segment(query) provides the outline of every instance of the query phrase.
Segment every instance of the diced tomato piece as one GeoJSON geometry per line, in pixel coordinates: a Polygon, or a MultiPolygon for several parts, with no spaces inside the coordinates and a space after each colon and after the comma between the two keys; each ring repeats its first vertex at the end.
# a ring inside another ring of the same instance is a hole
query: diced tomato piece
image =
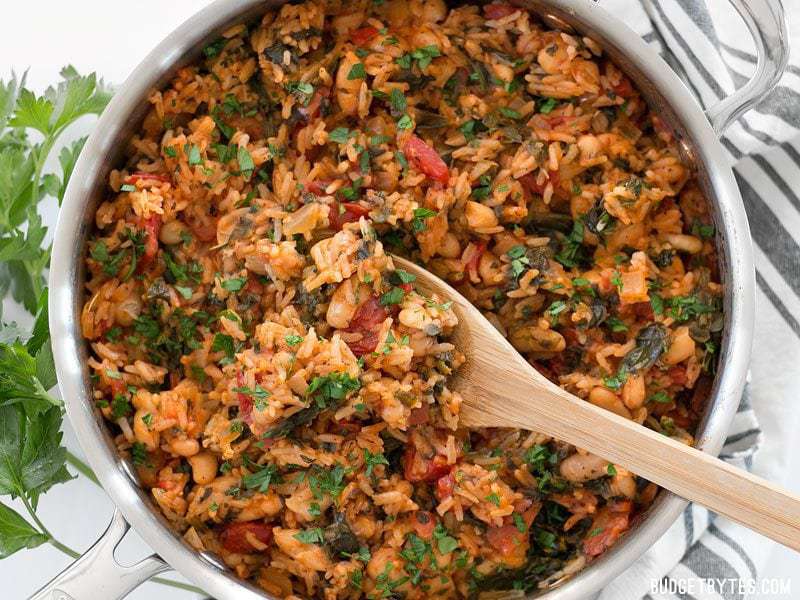
{"type": "Polygon", "coordinates": [[[568,346],[570,347],[579,345],[579,338],[578,329],[575,327],[564,327],[559,329],[559,330],[567,342],[568,346]]]}
{"type": "Polygon", "coordinates": [[[235,128],[236,130],[245,132],[249,135],[251,139],[257,139],[265,137],[264,120],[255,116],[245,116],[234,114],[227,118],[227,124],[235,128]]]}
{"type": "Polygon", "coordinates": [[[225,525],[220,534],[220,540],[224,548],[230,552],[244,554],[253,553],[257,550],[248,539],[248,534],[252,535],[261,543],[268,545],[272,542],[273,536],[272,526],[261,522],[253,521],[247,522],[236,522],[225,525]]]}
{"type": "Polygon", "coordinates": [[[98,337],[104,335],[111,329],[112,325],[112,321],[109,319],[101,319],[95,327],[96,334],[95,337],[98,337]]]}
{"type": "Polygon", "coordinates": [[[634,89],[630,81],[627,77],[622,77],[619,83],[612,87],[612,91],[618,96],[625,98],[629,97],[634,94],[634,89]]]}
{"type": "Polygon", "coordinates": [[[432,535],[437,523],[436,518],[433,514],[427,511],[418,511],[410,517],[411,524],[414,529],[416,534],[421,538],[427,540],[431,539],[432,535]]]}
{"type": "Polygon", "coordinates": [[[541,507],[541,503],[535,502],[529,498],[524,498],[516,502],[514,506],[514,511],[522,517],[524,523],[529,527],[530,527],[538,514],[541,507]]]}
{"type": "Polygon", "coordinates": [[[447,459],[442,454],[435,454],[429,443],[422,438],[419,428],[411,431],[403,458],[403,471],[407,480],[413,482],[424,481],[431,483],[451,472],[453,467],[447,463],[447,459]]]}
{"type": "Polygon", "coordinates": [[[129,175],[125,180],[125,184],[134,184],[140,180],[146,181],[149,180],[165,183],[169,183],[171,181],[169,175],[162,174],[143,172],[138,172],[138,171],[129,175]]]}
{"type": "Polygon", "coordinates": [[[598,288],[601,294],[604,295],[610,294],[611,292],[615,290],[615,285],[611,281],[612,271],[608,269],[605,270],[600,273],[600,280],[598,283],[598,288]]]}
{"type": "Polygon", "coordinates": [[[595,515],[592,525],[583,543],[583,549],[585,554],[591,557],[598,556],[613,545],[616,541],[629,526],[629,519],[633,506],[632,502],[628,500],[622,501],[612,501],[595,515]]]}
{"type": "Polygon", "coordinates": [[[412,409],[408,420],[408,424],[413,426],[420,425],[428,423],[429,419],[429,405],[426,404],[421,407],[412,409]]]}
{"type": "Polygon", "coordinates": [[[481,257],[485,253],[487,245],[486,242],[477,242],[475,251],[468,261],[465,266],[468,273],[473,280],[477,280],[478,276],[477,270],[481,257]]]}
{"type": "Polygon", "coordinates": [[[351,350],[357,357],[374,351],[377,345],[378,339],[377,326],[384,322],[388,316],[388,312],[385,307],[380,304],[380,300],[378,296],[373,295],[368,299],[357,307],[348,327],[345,331],[349,333],[358,333],[362,334],[362,338],[358,341],[347,343],[351,350]]]}
{"type": "Polygon", "coordinates": [[[350,36],[353,43],[359,46],[365,45],[376,36],[378,35],[379,31],[377,28],[370,26],[364,26],[351,32],[350,36]]]}
{"type": "Polygon", "coordinates": [[[680,407],[677,407],[664,414],[671,419],[675,425],[684,429],[690,429],[693,424],[692,418],[688,412],[680,407]]]}
{"type": "Polygon", "coordinates": [[[403,148],[406,157],[413,166],[430,178],[445,185],[449,180],[449,168],[436,151],[416,135],[411,135],[406,141],[403,148]]]}
{"type": "Polygon", "coordinates": [[[322,101],[330,96],[331,89],[326,87],[317,88],[309,103],[305,106],[299,106],[298,111],[305,119],[309,121],[315,118],[320,114],[322,101]]]}
{"type": "Polygon", "coordinates": [[[110,389],[111,387],[112,398],[118,395],[122,395],[124,396],[127,392],[127,385],[122,379],[108,378],[110,389]]]}
{"type": "Polygon", "coordinates": [[[343,419],[339,421],[335,421],[335,426],[337,430],[336,434],[357,434],[361,430],[362,426],[361,422],[359,421],[348,419],[343,419]]]}
{"type": "Polygon", "coordinates": [[[447,463],[446,458],[442,455],[437,454],[431,459],[426,459],[421,453],[417,451],[413,443],[409,443],[406,447],[403,460],[405,477],[408,481],[415,482],[425,482],[432,483],[450,472],[452,466],[447,463]]]}
{"type": "Polygon", "coordinates": [[[399,287],[406,293],[408,293],[412,291],[413,287],[411,283],[402,283],[397,287],[399,287]]]}
{"type": "Polygon", "coordinates": [[[487,528],[487,540],[491,546],[497,550],[505,563],[518,563],[521,554],[524,559],[524,555],[527,551],[528,547],[527,540],[529,534],[521,532],[514,524],[507,524],[499,527],[495,526],[487,528]]]}
{"type": "MultiPolygon", "coordinates": [[[[241,392],[237,392],[237,397],[239,404],[239,415],[245,423],[251,424],[252,420],[252,412],[254,404],[252,396],[241,392]]],[[[241,371],[237,373],[237,385],[240,389],[245,387],[244,375],[241,371]]]]}
{"type": "Polygon", "coordinates": [[[485,15],[488,20],[495,20],[503,18],[519,11],[519,8],[503,3],[493,3],[482,6],[485,15]]]}
{"type": "Polygon", "coordinates": [[[654,318],[654,314],[652,309],[652,305],[649,301],[645,302],[635,303],[633,306],[634,312],[639,318],[643,318],[652,321],[654,318]]]}
{"type": "Polygon", "coordinates": [[[672,380],[673,384],[683,386],[685,386],[688,380],[685,366],[678,365],[671,368],[667,373],[668,377],[672,380]]]}
{"type": "Polygon", "coordinates": [[[195,238],[202,242],[210,242],[216,239],[217,231],[216,223],[213,217],[206,215],[198,216],[189,212],[185,219],[195,238]]]}
{"type": "Polygon", "coordinates": [[[324,195],[326,189],[330,184],[333,180],[320,180],[308,182],[304,184],[305,190],[316,195],[324,195]]]}
{"type": "Polygon", "coordinates": [[[248,278],[246,285],[244,286],[244,290],[249,293],[257,295],[261,295],[263,292],[263,286],[257,279],[253,278],[248,278]]]}
{"type": "Polygon", "coordinates": [[[523,188],[531,194],[543,194],[548,182],[552,183],[555,188],[560,183],[560,175],[558,171],[548,170],[548,177],[542,184],[538,183],[538,177],[532,173],[529,173],[519,178],[519,181],[523,188]]]}
{"type": "Polygon", "coordinates": [[[144,254],[140,257],[137,269],[140,270],[152,262],[156,255],[158,250],[158,236],[162,223],[162,219],[160,215],[152,215],[147,219],[141,221],[140,226],[146,231],[146,238],[144,242],[144,254]]]}
{"type": "Polygon", "coordinates": [[[544,118],[551,129],[572,121],[573,117],[568,116],[564,115],[554,115],[545,117],[544,118]]]}
{"type": "Polygon", "coordinates": [[[454,469],[452,469],[448,474],[441,477],[436,481],[435,490],[436,497],[440,502],[452,495],[455,485],[454,469]]]}
{"type": "Polygon", "coordinates": [[[362,206],[356,203],[341,203],[335,202],[330,206],[329,219],[330,226],[332,230],[340,231],[345,223],[357,222],[361,216],[367,216],[370,209],[362,206]]]}

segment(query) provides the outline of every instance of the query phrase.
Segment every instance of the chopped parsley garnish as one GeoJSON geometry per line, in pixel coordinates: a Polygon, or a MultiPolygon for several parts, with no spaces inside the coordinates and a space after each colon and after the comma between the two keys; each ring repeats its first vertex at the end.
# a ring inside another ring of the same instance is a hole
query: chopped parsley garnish
{"type": "Polygon", "coordinates": [[[515,513],[511,516],[513,517],[514,524],[520,533],[527,533],[528,528],[524,520],[521,515],[515,513]]]}
{"type": "Polygon", "coordinates": [[[299,532],[292,537],[303,543],[308,544],[321,544],[324,540],[324,534],[321,528],[311,528],[299,532]]]}
{"type": "Polygon", "coordinates": [[[348,73],[347,78],[348,80],[363,79],[366,77],[365,67],[363,63],[355,63],[353,65],[348,73]]]}
{"type": "Polygon", "coordinates": [[[220,333],[216,333],[212,341],[211,350],[214,352],[223,352],[228,359],[233,359],[235,352],[234,341],[232,336],[220,333]]]}
{"type": "Polygon", "coordinates": [[[355,136],[355,132],[351,132],[348,128],[342,127],[336,128],[328,134],[328,139],[334,142],[341,144],[345,144],[351,137],[355,136]]]}
{"type": "Polygon", "coordinates": [[[397,279],[400,283],[404,284],[409,283],[416,281],[416,276],[402,269],[397,269],[392,272],[392,277],[397,279]]]}
{"type": "Polygon", "coordinates": [[[314,86],[308,82],[296,81],[290,81],[285,84],[286,91],[293,95],[306,106],[309,103],[314,92],[314,86]]]}
{"type": "Polygon", "coordinates": [[[257,384],[254,388],[244,386],[240,386],[233,388],[233,391],[253,398],[257,407],[260,406],[266,407],[266,400],[271,396],[271,392],[263,388],[261,385],[257,384]]]}
{"type": "Polygon", "coordinates": [[[294,346],[298,345],[303,342],[304,338],[301,336],[292,334],[290,335],[286,335],[284,339],[289,346],[294,346]]]}
{"type": "Polygon", "coordinates": [[[558,101],[554,98],[549,98],[541,100],[538,108],[539,112],[543,114],[549,114],[558,105],[558,101]]]}
{"type": "Polygon", "coordinates": [[[447,529],[439,522],[434,530],[433,535],[437,543],[437,548],[441,554],[449,554],[458,547],[458,540],[450,535],[447,529]]]}
{"type": "Polygon", "coordinates": [[[148,461],[148,455],[146,446],[140,442],[133,442],[131,449],[131,457],[134,464],[138,466],[146,466],[148,461]]]}
{"type": "Polygon", "coordinates": [[[411,118],[408,114],[404,114],[397,122],[397,127],[402,130],[407,130],[413,128],[413,122],[411,118]]]}
{"type": "Polygon", "coordinates": [[[622,320],[617,317],[608,317],[605,322],[608,325],[612,332],[624,332],[628,330],[627,326],[622,320]]]}
{"type": "Polygon", "coordinates": [[[378,465],[389,465],[388,461],[382,453],[372,454],[368,449],[364,448],[363,450],[365,463],[366,467],[366,473],[367,477],[371,476],[373,471],[374,467],[378,465]]]}
{"type": "Polygon", "coordinates": [[[221,282],[221,287],[226,290],[231,292],[235,292],[239,291],[244,288],[247,283],[248,279],[247,277],[242,277],[240,278],[233,278],[225,280],[221,282]]]}
{"type": "Polygon", "coordinates": [[[394,287],[387,292],[381,295],[380,300],[380,304],[383,306],[387,306],[396,304],[400,304],[403,300],[405,295],[405,291],[398,287],[394,287]]]}
{"type": "Polygon", "coordinates": [[[313,472],[308,479],[309,484],[313,497],[318,500],[323,499],[326,494],[336,501],[346,486],[345,477],[349,471],[338,463],[332,468],[313,467],[313,472]]]}
{"type": "Polygon", "coordinates": [[[429,218],[434,217],[438,214],[436,211],[423,207],[414,209],[413,214],[413,218],[411,224],[412,231],[417,233],[427,230],[427,225],[426,220],[429,218]]]}
{"type": "Polygon", "coordinates": [[[663,404],[667,404],[672,402],[672,398],[663,390],[660,390],[649,397],[647,401],[663,404]]]}
{"type": "Polygon", "coordinates": [[[394,115],[400,115],[405,113],[407,109],[407,102],[405,97],[402,91],[397,88],[392,88],[390,95],[390,105],[394,115]]]}
{"type": "Polygon", "coordinates": [[[187,155],[188,165],[193,166],[204,164],[201,156],[199,146],[192,144],[191,145],[187,144],[185,148],[185,151],[187,155]]]}
{"type": "Polygon", "coordinates": [[[258,470],[242,478],[242,483],[246,489],[255,489],[263,493],[267,492],[271,483],[279,483],[281,479],[277,472],[277,466],[271,464],[264,466],[258,470]]]}
{"type": "Polygon", "coordinates": [[[507,255],[511,259],[510,268],[510,272],[512,279],[516,280],[522,274],[530,268],[530,260],[527,256],[526,247],[522,245],[516,245],[508,250],[507,255]]]}
{"type": "Polygon", "coordinates": [[[521,114],[517,111],[513,109],[506,107],[501,107],[499,110],[502,115],[508,118],[516,120],[521,118],[521,114]]]}
{"type": "Polygon", "coordinates": [[[428,45],[414,50],[410,53],[405,54],[396,59],[396,63],[403,69],[410,69],[414,60],[418,66],[422,71],[431,63],[433,58],[441,56],[441,51],[436,45],[428,45]]]}
{"type": "Polygon", "coordinates": [[[547,308],[546,313],[550,319],[551,322],[554,326],[558,321],[559,315],[568,309],[568,305],[566,301],[560,300],[555,301],[547,308]]]}
{"type": "Polygon", "coordinates": [[[237,153],[237,159],[240,172],[245,178],[249,179],[252,175],[255,168],[255,164],[248,150],[244,146],[239,146],[237,153]]]}

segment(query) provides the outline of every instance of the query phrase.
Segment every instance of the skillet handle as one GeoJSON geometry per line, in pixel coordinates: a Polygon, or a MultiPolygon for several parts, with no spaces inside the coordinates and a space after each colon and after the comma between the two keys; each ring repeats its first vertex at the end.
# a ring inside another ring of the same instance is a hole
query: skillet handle
{"type": "Polygon", "coordinates": [[[789,57],[789,42],[786,17],[781,0],[729,0],[740,14],[754,39],[757,53],[757,65],[752,78],[741,88],[705,112],[716,134],[719,138],[728,127],[744,113],[764,98],[777,84],[786,69],[789,57]]]}
{"type": "Polygon", "coordinates": [[[154,554],[133,565],[126,567],[119,565],[114,558],[114,551],[129,529],[129,525],[117,509],[109,526],[97,542],[84,554],[42,588],[31,596],[28,600],[121,600],[130,592],[152,576],[170,569],[169,565],[154,554]]]}

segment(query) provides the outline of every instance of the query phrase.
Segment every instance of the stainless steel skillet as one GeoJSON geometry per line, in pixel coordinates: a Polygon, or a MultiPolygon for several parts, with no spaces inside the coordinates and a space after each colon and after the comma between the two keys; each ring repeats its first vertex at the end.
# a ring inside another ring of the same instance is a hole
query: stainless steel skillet
{"type": "MultiPolygon", "coordinates": [[[[145,112],[148,93],[166,82],[178,68],[196,59],[202,47],[230,25],[246,20],[282,4],[280,0],[219,0],[183,24],[147,56],[126,81],[100,119],[82,153],[68,188],[56,230],[50,274],[50,326],[60,388],[70,418],[89,462],[118,508],[110,527],[89,551],[32,597],[43,600],[112,600],[121,597],[155,574],[173,567],[217,599],[263,599],[265,594],[237,578],[214,556],[196,552],[171,530],[138,482],[132,467],[119,456],[92,401],[85,344],[80,333],[79,320],[83,299],[83,256],[95,209],[101,200],[109,171],[115,164],[127,138],[137,129],[145,112]],[[120,567],[112,552],[127,530],[129,522],[157,553],[132,567],[120,567]]],[[[729,124],[767,94],[779,80],[788,59],[788,40],[783,10],[779,0],[730,0],[743,17],[755,40],[758,53],[758,65],[752,81],[705,113],[668,65],[632,31],[593,0],[519,0],[514,3],[530,8],[547,22],[563,29],[571,29],[594,38],[638,85],[649,102],[671,125],[686,157],[696,163],[699,180],[712,205],[724,287],[725,333],[721,350],[721,363],[706,413],[697,433],[697,446],[708,453],[718,453],[741,396],[749,358],[753,330],[754,274],[752,251],[747,219],[737,186],[718,138],[729,124]]],[[[607,553],[560,586],[541,592],[539,598],[559,600],[590,598],[654,544],[685,507],[686,501],[663,492],[637,525],[607,553]]]]}

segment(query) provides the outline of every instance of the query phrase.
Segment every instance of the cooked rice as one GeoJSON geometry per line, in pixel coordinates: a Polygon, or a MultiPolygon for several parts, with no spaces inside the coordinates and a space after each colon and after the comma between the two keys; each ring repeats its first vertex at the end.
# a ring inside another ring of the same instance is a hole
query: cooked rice
{"type": "Polygon", "coordinates": [[[721,328],[720,295],[711,219],[689,166],[682,164],[671,132],[594,41],[546,28],[527,11],[502,4],[447,9],[441,0],[350,1],[311,0],[267,12],[259,22],[232,27],[150,98],[152,107],[109,181],[85,262],[89,273],[82,327],[90,346],[96,403],[159,508],[192,547],[218,554],[238,576],[279,597],[380,598],[468,597],[499,590],[530,590],[553,585],[581,569],[614,544],[657,494],[657,487],[628,472],[542,434],[502,429],[467,430],[458,424],[461,399],[447,380],[466,358],[446,339],[458,323],[445,298],[425,297],[406,273],[395,270],[389,252],[405,254],[452,283],[544,374],[581,398],[688,443],[710,390],[721,328]]]}

